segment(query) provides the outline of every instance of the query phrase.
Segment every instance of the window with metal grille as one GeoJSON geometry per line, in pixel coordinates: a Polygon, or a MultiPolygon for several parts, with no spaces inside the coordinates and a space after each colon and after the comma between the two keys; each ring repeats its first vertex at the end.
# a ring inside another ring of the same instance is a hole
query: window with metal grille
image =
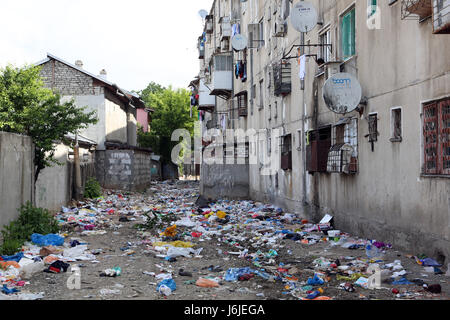
{"type": "Polygon", "coordinates": [[[282,137],[281,138],[281,169],[286,171],[287,170],[292,170],[292,136],[293,135],[289,134],[282,137]]]}
{"type": "Polygon", "coordinates": [[[238,113],[240,117],[246,117],[248,114],[248,96],[247,91],[245,91],[235,96],[237,97],[238,113]]]}
{"type": "Polygon", "coordinates": [[[393,142],[401,142],[402,140],[402,109],[400,108],[393,108],[395,109],[391,109],[391,137],[390,141],[393,142]]]}
{"type": "Polygon", "coordinates": [[[423,110],[423,123],[424,145],[424,161],[423,172],[426,174],[450,175],[450,98],[449,98],[424,105],[423,110]]]}
{"type": "Polygon", "coordinates": [[[292,88],[291,81],[291,64],[286,61],[280,61],[279,63],[275,63],[273,66],[274,88],[274,94],[277,96],[286,95],[290,93],[292,88]]]}
{"type": "Polygon", "coordinates": [[[342,173],[352,174],[358,172],[358,139],[357,134],[358,130],[357,125],[359,121],[355,118],[343,118],[336,123],[332,130],[332,145],[328,153],[327,172],[342,173]]]}
{"type": "Polygon", "coordinates": [[[368,125],[369,133],[364,137],[368,137],[368,142],[372,144],[371,145],[372,153],[374,150],[374,145],[378,140],[378,134],[379,136],[378,129],[378,115],[376,114],[370,114],[368,118],[368,125]]]}

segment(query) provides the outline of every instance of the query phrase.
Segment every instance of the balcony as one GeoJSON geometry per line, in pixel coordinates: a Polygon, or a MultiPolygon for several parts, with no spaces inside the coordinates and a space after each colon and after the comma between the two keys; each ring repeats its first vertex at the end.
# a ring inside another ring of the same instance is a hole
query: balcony
{"type": "Polygon", "coordinates": [[[205,84],[204,80],[202,79],[200,80],[199,91],[199,110],[210,111],[214,110],[216,102],[215,97],[210,95],[211,91],[205,84]]]}
{"type": "Polygon", "coordinates": [[[209,15],[205,17],[205,32],[209,34],[212,34],[213,32],[213,15],[209,15]]]}
{"type": "Polygon", "coordinates": [[[427,18],[432,15],[432,0],[402,0],[401,13],[402,19],[417,19],[422,20],[427,18]]]}
{"type": "Polygon", "coordinates": [[[198,38],[198,46],[197,46],[199,54],[199,59],[204,59],[205,53],[205,37],[202,36],[198,38]]]}
{"type": "Polygon", "coordinates": [[[227,100],[231,97],[232,91],[233,77],[232,55],[217,55],[213,57],[212,84],[212,89],[210,94],[214,96],[218,96],[223,99],[227,100]]]}
{"type": "Polygon", "coordinates": [[[220,18],[219,22],[221,31],[220,37],[221,35],[221,40],[224,38],[230,38],[232,33],[232,28],[230,20],[230,17],[225,17],[227,16],[220,18]]]}

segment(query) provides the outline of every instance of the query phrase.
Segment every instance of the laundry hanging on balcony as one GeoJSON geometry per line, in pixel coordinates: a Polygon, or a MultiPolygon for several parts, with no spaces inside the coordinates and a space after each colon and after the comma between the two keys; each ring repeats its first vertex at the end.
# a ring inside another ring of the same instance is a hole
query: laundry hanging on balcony
{"type": "Polygon", "coordinates": [[[243,83],[244,82],[247,80],[247,63],[243,61],[237,61],[235,65],[235,78],[237,79],[241,79],[243,83]]]}

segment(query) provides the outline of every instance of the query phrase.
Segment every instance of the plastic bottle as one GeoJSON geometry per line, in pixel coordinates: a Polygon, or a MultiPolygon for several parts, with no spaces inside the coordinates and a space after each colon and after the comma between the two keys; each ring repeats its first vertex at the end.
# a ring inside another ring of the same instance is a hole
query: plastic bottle
{"type": "Polygon", "coordinates": [[[369,259],[372,259],[381,256],[381,254],[380,250],[376,247],[370,244],[369,243],[366,247],[366,255],[367,255],[369,259]]]}
{"type": "Polygon", "coordinates": [[[164,295],[167,296],[171,295],[172,294],[172,290],[167,286],[165,285],[161,285],[159,289],[159,293],[164,295]]]}

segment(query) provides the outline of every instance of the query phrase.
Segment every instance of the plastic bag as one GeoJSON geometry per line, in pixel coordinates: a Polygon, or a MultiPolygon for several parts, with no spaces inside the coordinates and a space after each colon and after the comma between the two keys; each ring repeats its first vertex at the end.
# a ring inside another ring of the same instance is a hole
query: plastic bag
{"type": "Polygon", "coordinates": [[[172,292],[176,290],[176,284],[174,280],[172,279],[165,279],[158,284],[156,289],[160,294],[164,294],[166,296],[170,295],[172,292]]]}
{"type": "Polygon", "coordinates": [[[167,252],[167,257],[174,258],[181,256],[188,257],[190,257],[190,254],[195,252],[196,251],[191,248],[187,248],[173,247],[169,247],[169,248],[167,252]]]}
{"type": "Polygon", "coordinates": [[[197,286],[207,288],[219,287],[219,283],[213,280],[203,278],[199,278],[196,283],[197,286]]]}
{"type": "Polygon", "coordinates": [[[31,241],[36,244],[40,246],[51,246],[49,245],[58,246],[62,246],[64,243],[64,238],[58,235],[54,234],[49,234],[44,236],[40,234],[33,234],[31,237],[31,241]]]}

